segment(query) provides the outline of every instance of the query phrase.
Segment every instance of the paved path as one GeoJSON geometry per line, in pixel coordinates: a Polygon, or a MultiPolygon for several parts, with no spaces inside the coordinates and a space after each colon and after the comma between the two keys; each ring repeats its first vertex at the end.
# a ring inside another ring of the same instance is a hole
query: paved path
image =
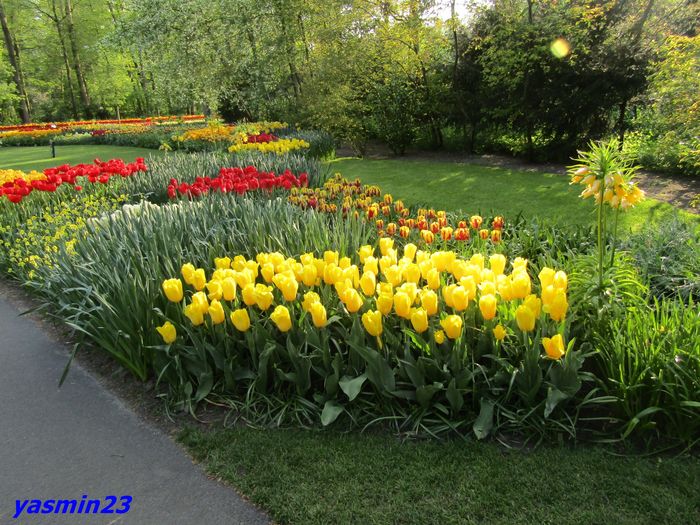
{"type": "Polygon", "coordinates": [[[83,369],[74,363],[66,382],[59,391],[57,383],[67,359],[66,350],[53,341],[28,317],[18,317],[18,310],[9,303],[0,288],[0,524],[100,525],[179,525],[267,524],[267,517],[242,499],[232,490],[208,478],[169,437],[141,420],[83,369]],[[123,514],[81,515],[27,515],[14,520],[15,499],[80,499],[85,494],[91,499],[126,495],[133,496],[130,512],[123,514]]]}

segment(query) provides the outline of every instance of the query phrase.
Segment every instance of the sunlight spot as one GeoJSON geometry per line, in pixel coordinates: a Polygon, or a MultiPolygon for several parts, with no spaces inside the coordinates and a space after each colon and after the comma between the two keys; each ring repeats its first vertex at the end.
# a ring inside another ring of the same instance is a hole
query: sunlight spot
{"type": "Polygon", "coordinates": [[[569,55],[571,51],[570,43],[564,38],[561,37],[554,40],[550,46],[550,49],[553,55],[558,58],[563,58],[569,55]]]}

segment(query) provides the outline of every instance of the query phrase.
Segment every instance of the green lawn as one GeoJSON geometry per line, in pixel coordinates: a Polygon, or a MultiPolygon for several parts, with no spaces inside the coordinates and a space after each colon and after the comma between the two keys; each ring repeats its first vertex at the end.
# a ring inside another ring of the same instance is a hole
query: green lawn
{"type": "Polygon", "coordinates": [[[13,169],[25,171],[39,170],[64,164],[91,163],[96,158],[107,160],[114,158],[120,158],[130,163],[138,157],[146,157],[150,155],[163,155],[162,151],[140,148],[110,146],[90,145],[88,146],[56,146],[56,158],[51,158],[51,146],[25,147],[0,147],[0,169],[13,169]]]}
{"type": "MultiPolygon", "coordinates": [[[[376,184],[386,191],[410,204],[421,204],[453,211],[462,210],[467,215],[478,213],[487,214],[491,211],[511,218],[521,212],[525,215],[546,218],[564,224],[591,224],[594,220],[592,201],[579,199],[580,188],[569,186],[569,179],[562,175],[447,162],[400,160],[378,160],[340,159],[331,163],[331,169],[351,179],[359,178],[366,183],[376,184]]],[[[621,215],[620,228],[637,227],[648,222],[659,222],[677,212],[674,206],[647,198],[639,207],[621,215]]],[[[685,216],[698,220],[697,216],[681,212],[685,216]]]]}
{"type": "Polygon", "coordinates": [[[543,447],[532,452],[510,451],[491,443],[400,443],[391,437],[297,431],[268,430],[260,431],[244,428],[206,434],[188,429],[179,436],[197,460],[203,461],[210,473],[227,481],[268,512],[279,523],[304,524],[350,523],[377,524],[581,524],[700,523],[700,462],[699,458],[655,459],[613,457],[598,447],[543,447]]]}

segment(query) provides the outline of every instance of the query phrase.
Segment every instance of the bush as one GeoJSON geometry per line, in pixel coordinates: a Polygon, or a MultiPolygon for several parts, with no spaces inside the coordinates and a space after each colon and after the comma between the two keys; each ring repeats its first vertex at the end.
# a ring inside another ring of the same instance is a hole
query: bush
{"type": "Polygon", "coordinates": [[[689,446],[700,440],[700,305],[691,301],[688,305],[673,299],[655,300],[653,309],[641,304],[629,308],[626,313],[610,320],[610,330],[596,336],[596,346],[599,352],[595,357],[606,395],[610,396],[616,417],[609,422],[617,428],[621,440],[632,434],[647,438],[652,435],[665,441],[678,440],[689,446]]]}
{"type": "Polygon", "coordinates": [[[687,301],[691,296],[700,297],[700,242],[694,226],[677,217],[672,220],[653,226],[648,225],[630,237],[623,245],[633,256],[642,278],[649,286],[652,294],[657,297],[680,297],[687,301]]]}

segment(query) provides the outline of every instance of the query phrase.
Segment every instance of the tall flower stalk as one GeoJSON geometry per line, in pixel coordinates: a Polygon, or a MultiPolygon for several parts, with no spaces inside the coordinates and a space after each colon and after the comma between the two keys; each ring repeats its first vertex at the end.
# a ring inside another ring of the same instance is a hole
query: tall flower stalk
{"type": "Polygon", "coordinates": [[[633,180],[638,167],[633,165],[621,152],[616,138],[607,141],[591,142],[588,151],[580,152],[575,164],[568,169],[572,184],[580,184],[584,186],[580,196],[585,199],[593,196],[597,209],[598,278],[602,290],[605,270],[606,234],[607,216],[610,211],[614,212],[614,222],[611,245],[610,267],[614,266],[618,219],[620,210],[625,210],[639,203],[644,197],[644,193],[633,180]]]}

